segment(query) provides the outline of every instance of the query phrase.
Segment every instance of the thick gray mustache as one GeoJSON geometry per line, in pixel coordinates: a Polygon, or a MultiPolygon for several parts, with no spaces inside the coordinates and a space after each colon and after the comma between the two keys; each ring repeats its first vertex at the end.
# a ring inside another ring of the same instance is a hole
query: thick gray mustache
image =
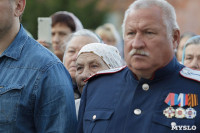
{"type": "Polygon", "coordinates": [[[132,49],[129,53],[130,56],[133,56],[135,54],[144,55],[145,56],[149,56],[149,53],[142,50],[134,49],[132,49]]]}

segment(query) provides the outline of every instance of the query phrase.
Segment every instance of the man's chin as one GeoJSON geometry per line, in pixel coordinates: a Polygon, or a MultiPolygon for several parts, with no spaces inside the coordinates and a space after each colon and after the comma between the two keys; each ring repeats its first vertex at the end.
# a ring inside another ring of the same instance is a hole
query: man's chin
{"type": "Polygon", "coordinates": [[[63,56],[64,54],[64,52],[58,50],[54,50],[54,54],[57,56],[63,56]]]}
{"type": "Polygon", "coordinates": [[[139,65],[143,64],[147,64],[147,63],[149,59],[147,56],[134,55],[134,57],[133,55],[130,59],[130,62],[134,62],[135,64],[139,64],[139,65]]]}
{"type": "Polygon", "coordinates": [[[140,71],[148,69],[148,66],[144,64],[138,65],[140,64],[134,65],[136,64],[131,64],[127,66],[132,70],[136,70],[139,71],[142,70],[140,71]]]}

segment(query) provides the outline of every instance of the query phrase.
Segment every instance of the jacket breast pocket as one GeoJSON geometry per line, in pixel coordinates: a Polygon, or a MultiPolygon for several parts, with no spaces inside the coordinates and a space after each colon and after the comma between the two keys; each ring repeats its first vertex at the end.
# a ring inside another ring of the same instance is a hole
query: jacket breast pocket
{"type": "Polygon", "coordinates": [[[194,119],[190,119],[182,118],[183,119],[172,117],[174,118],[167,118],[161,113],[158,114],[154,114],[152,119],[153,123],[152,121],[151,132],[149,133],[156,133],[154,132],[165,133],[180,133],[178,132],[185,133],[191,133],[189,132],[196,133],[191,129],[194,128],[195,124],[195,123],[194,119]]]}
{"type": "Polygon", "coordinates": [[[84,125],[83,123],[84,130],[83,128],[84,132],[85,133],[105,133],[108,125],[109,123],[110,118],[111,118],[114,111],[112,110],[97,110],[99,111],[95,110],[97,111],[89,111],[85,112],[84,119],[84,125]]]}
{"type": "Polygon", "coordinates": [[[0,124],[8,124],[13,122],[16,121],[18,107],[21,94],[21,89],[22,91],[23,86],[19,85],[0,85],[0,124]]]}

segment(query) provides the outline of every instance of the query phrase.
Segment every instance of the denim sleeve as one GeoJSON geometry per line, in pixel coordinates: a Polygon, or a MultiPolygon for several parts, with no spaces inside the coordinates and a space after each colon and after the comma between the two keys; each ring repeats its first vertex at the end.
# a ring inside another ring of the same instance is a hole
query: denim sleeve
{"type": "Polygon", "coordinates": [[[75,108],[74,98],[72,85],[71,78],[68,72],[61,63],[57,63],[59,64],[54,64],[42,70],[40,76],[37,80],[36,85],[38,88],[37,87],[36,100],[34,114],[35,127],[37,132],[42,133],[52,132],[59,133],[74,133],[76,130],[76,126],[77,122],[75,108]]]}

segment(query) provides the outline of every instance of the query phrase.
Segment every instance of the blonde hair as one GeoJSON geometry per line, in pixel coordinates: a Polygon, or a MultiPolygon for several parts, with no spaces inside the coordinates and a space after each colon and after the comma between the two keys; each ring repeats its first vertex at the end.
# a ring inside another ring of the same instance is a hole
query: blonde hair
{"type": "Polygon", "coordinates": [[[110,23],[107,23],[103,25],[98,27],[95,31],[95,33],[99,35],[100,37],[105,36],[109,38],[111,40],[115,42],[115,46],[116,45],[119,43],[120,39],[120,37],[114,25],[110,23]]]}

